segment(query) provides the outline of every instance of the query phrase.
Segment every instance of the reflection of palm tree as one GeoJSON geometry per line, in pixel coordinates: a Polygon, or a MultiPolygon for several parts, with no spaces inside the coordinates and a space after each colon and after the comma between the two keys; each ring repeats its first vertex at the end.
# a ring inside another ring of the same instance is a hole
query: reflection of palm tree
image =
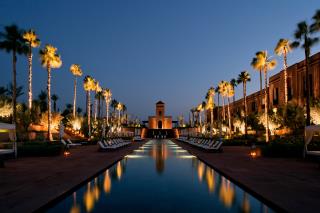
{"type": "Polygon", "coordinates": [[[202,182],[203,177],[205,168],[204,162],[203,164],[200,160],[197,167],[197,169],[199,182],[202,182]]]}
{"type": "Polygon", "coordinates": [[[122,168],[121,163],[122,162],[118,161],[116,169],[117,176],[118,180],[120,180],[122,176],[122,168]]]}
{"type": "Polygon", "coordinates": [[[57,54],[57,48],[56,48],[51,45],[47,45],[39,52],[42,66],[47,69],[48,76],[47,81],[47,92],[48,112],[48,140],[52,141],[51,126],[52,119],[51,110],[51,69],[53,68],[57,68],[61,67],[62,63],[60,55],[57,54]]]}
{"type": "Polygon", "coordinates": [[[93,191],[91,188],[91,182],[88,182],[87,186],[87,190],[85,192],[83,197],[83,201],[86,211],[87,212],[91,212],[93,210],[94,206],[94,201],[95,199],[93,191]]]}
{"type": "Polygon", "coordinates": [[[72,64],[70,68],[70,72],[74,75],[74,91],[73,108],[73,117],[77,116],[76,115],[76,102],[77,86],[77,77],[83,76],[82,75],[82,71],[80,67],[80,65],[76,64],[72,64]]]}
{"type": "Polygon", "coordinates": [[[250,211],[250,201],[248,197],[248,195],[244,190],[243,193],[243,201],[241,207],[242,212],[245,213],[249,213],[250,211]]]}
{"type": "Polygon", "coordinates": [[[73,205],[70,211],[70,213],[80,213],[81,212],[80,209],[79,205],[77,204],[76,197],[76,192],[74,192],[73,195],[73,205]]]}
{"type": "Polygon", "coordinates": [[[229,208],[232,207],[235,197],[235,192],[234,187],[231,182],[223,177],[222,176],[222,181],[220,187],[219,195],[220,199],[225,206],[225,207],[229,208]]]}
{"type": "Polygon", "coordinates": [[[104,183],[104,189],[105,193],[109,194],[111,190],[111,183],[112,185],[111,180],[109,173],[109,170],[107,170],[105,174],[104,183]]]}
{"type": "Polygon", "coordinates": [[[206,169],[206,180],[208,188],[210,193],[214,192],[215,186],[215,179],[214,170],[208,167],[206,169]]]}

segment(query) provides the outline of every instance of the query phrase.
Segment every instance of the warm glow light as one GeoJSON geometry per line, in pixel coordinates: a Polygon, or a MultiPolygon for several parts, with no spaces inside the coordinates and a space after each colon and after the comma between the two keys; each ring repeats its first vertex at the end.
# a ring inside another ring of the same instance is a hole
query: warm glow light
{"type": "Polygon", "coordinates": [[[213,192],[215,187],[215,179],[214,172],[213,170],[208,168],[206,171],[206,181],[208,186],[209,192],[213,192]]]}
{"type": "Polygon", "coordinates": [[[64,157],[67,157],[71,155],[71,152],[69,150],[65,150],[64,153],[64,157]]]}
{"type": "Polygon", "coordinates": [[[257,152],[255,151],[251,151],[250,154],[251,157],[253,158],[257,157],[257,152]]]}
{"type": "Polygon", "coordinates": [[[205,167],[204,169],[204,164],[201,162],[199,162],[198,167],[198,178],[200,182],[202,182],[204,171],[205,167]]]}
{"type": "Polygon", "coordinates": [[[87,190],[84,194],[84,195],[83,199],[86,211],[87,212],[91,212],[93,210],[94,206],[94,195],[91,189],[90,184],[91,183],[88,183],[87,190]]]}
{"type": "MultiPolygon", "coordinates": [[[[127,155],[124,157],[129,158],[143,158],[146,156],[140,155],[127,155]]],[[[137,151],[144,151],[142,150],[134,150],[137,151]]]]}
{"type": "Polygon", "coordinates": [[[122,175],[122,169],[120,161],[117,163],[116,171],[118,180],[120,180],[122,175]]]}
{"type": "Polygon", "coordinates": [[[219,196],[224,205],[229,208],[232,206],[234,200],[235,192],[233,185],[229,182],[231,181],[224,179],[223,177],[220,189],[219,196]]]}
{"type": "Polygon", "coordinates": [[[104,184],[104,191],[108,194],[110,193],[111,189],[111,179],[109,174],[109,170],[107,170],[105,175],[104,184]]]}

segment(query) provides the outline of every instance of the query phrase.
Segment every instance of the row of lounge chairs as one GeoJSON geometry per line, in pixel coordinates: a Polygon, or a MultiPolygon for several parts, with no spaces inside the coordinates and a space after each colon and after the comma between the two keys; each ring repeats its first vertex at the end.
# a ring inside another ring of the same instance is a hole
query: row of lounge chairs
{"type": "Polygon", "coordinates": [[[115,139],[111,139],[107,141],[103,140],[104,141],[98,141],[98,145],[100,150],[114,150],[118,148],[123,147],[131,143],[131,141],[125,140],[121,138],[113,138],[115,139]]]}
{"type": "Polygon", "coordinates": [[[133,137],[133,140],[136,141],[142,141],[143,140],[140,135],[137,135],[133,137]]]}
{"type": "Polygon", "coordinates": [[[77,146],[81,146],[83,144],[79,143],[74,143],[69,139],[66,140],[66,141],[63,139],[61,139],[61,143],[66,147],[68,148],[77,146]]]}
{"type": "Polygon", "coordinates": [[[216,140],[216,141],[212,139],[198,138],[194,137],[190,138],[182,136],[177,140],[184,142],[198,147],[206,150],[213,151],[220,151],[222,150],[222,146],[223,142],[221,141],[216,140]]]}

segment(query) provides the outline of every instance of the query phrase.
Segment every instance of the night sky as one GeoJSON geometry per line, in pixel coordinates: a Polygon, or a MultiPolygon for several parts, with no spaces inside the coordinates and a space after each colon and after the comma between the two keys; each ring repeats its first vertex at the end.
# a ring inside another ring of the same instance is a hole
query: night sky
{"type": "MultiPolygon", "coordinates": [[[[167,103],[167,113],[175,117],[182,113],[187,118],[190,108],[202,102],[209,87],[214,86],[221,80],[229,80],[235,77],[244,69],[250,72],[253,81],[248,86],[249,94],[259,89],[259,74],[249,66],[256,51],[267,50],[273,54],[273,50],[280,37],[292,39],[297,23],[304,20],[311,22],[311,18],[320,6],[320,0],[271,0],[267,1],[251,0],[226,0],[222,1],[206,0],[62,0],[49,1],[42,0],[0,0],[0,28],[13,23],[24,29],[34,28],[42,41],[42,48],[47,42],[57,47],[63,61],[63,67],[52,71],[52,93],[59,95],[58,105],[61,110],[66,103],[72,103],[73,93],[73,77],[68,68],[73,62],[81,65],[85,75],[90,75],[99,81],[101,86],[111,88],[114,98],[124,103],[131,114],[144,120],[149,115],[154,113],[154,105],[159,99],[167,103]]],[[[34,50],[33,70],[34,96],[37,96],[41,89],[46,90],[47,71],[40,66],[38,53],[39,49],[34,50]]],[[[6,86],[12,79],[12,60],[10,55],[2,51],[0,55],[0,86],[6,86]]],[[[27,57],[19,56],[17,68],[19,85],[24,85],[25,93],[18,101],[25,101],[27,96],[27,57]]],[[[302,49],[298,49],[288,56],[289,66],[305,58],[302,49]]],[[[85,99],[81,78],[78,85],[78,105],[84,109],[85,99]]],[[[270,74],[275,74],[282,69],[282,59],[277,57],[279,64],[270,74]]],[[[312,49],[312,54],[320,51],[320,44],[312,49]]],[[[237,99],[243,92],[239,86],[236,91],[237,99]]]]}

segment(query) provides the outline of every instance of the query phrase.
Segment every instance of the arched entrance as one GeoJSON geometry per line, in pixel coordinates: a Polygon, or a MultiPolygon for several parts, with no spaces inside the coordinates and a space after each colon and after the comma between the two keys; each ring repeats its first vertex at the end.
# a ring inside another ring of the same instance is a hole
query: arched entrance
{"type": "Polygon", "coordinates": [[[158,121],[158,129],[162,129],[162,121],[158,121]]]}

